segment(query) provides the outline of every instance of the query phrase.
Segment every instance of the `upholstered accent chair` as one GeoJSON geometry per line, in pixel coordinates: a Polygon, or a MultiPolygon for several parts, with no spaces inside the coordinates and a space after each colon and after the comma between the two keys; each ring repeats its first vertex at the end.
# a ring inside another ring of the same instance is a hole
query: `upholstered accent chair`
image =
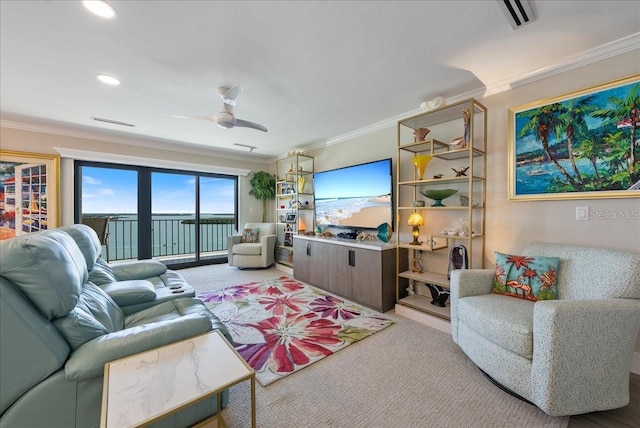
{"type": "Polygon", "coordinates": [[[239,235],[228,236],[228,260],[230,266],[236,266],[241,269],[250,268],[267,268],[275,263],[275,245],[277,240],[275,223],[246,223],[239,235]]]}
{"type": "Polygon", "coordinates": [[[496,271],[492,269],[454,270],[451,277],[451,327],[453,340],[481,370],[500,385],[534,404],[551,416],[573,415],[622,407],[629,403],[629,383],[631,366],[636,340],[640,327],[640,254],[597,248],[547,243],[532,243],[519,253],[524,256],[558,257],[557,282],[557,299],[533,301],[492,293],[496,271]]]}

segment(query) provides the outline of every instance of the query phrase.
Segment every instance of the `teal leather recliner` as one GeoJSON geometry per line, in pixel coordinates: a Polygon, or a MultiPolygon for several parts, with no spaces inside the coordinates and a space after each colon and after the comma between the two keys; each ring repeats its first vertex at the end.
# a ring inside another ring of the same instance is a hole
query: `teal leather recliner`
{"type": "MultiPolygon", "coordinates": [[[[99,260],[99,241],[91,229],[80,224],[68,227],[21,236],[0,242],[0,427],[98,427],[100,419],[104,363],[218,329],[228,337],[226,330],[201,301],[192,297],[181,297],[190,292],[172,294],[169,290],[184,280],[175,272],[164,271],[151,261],[129,264],[116,276],[118,269],[99,260]],[[116,280],[103,282],[101,287],[91,282],[88,266],[96,263],[116,280]],[[168,273],[171,281],[165,283],[158,277],[168,273]],[[95,239],[97,248],[90,244],[95,239]]],[[[160,421],[154,427],[184,427],[192,425],[214,414],[217,407],[217,396],[213,396],[160,421]]],[[[228,390],[221,394],[221,403],[224,407],[228,398],[228,390]]]]}

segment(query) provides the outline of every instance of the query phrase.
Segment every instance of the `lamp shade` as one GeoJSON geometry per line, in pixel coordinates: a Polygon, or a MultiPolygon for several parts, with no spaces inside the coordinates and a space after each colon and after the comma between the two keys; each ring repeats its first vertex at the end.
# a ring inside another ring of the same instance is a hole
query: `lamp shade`
{"type": "Polygon", "coordinates": [[[409,216],[408,223],[408,225],[413,226],[420,226],[424,225],[424,219],[419,213],[415,212],[409,216]]]}

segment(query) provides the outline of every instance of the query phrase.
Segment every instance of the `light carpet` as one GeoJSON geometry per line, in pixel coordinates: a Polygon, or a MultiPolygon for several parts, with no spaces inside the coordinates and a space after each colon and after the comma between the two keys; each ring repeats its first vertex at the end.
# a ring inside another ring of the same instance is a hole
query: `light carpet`
{"type": "Polygon", "coordinates": [[[256,372],[256,379],[263,387],[321,360],[389,326],[393,322],[378,313],[283,275],[277,279],[257,281],[202,293],[197,295],[227,328],[233,340],[232,344],[238,352],[256,372]]]}
{"type": "MultiPolygon", "coordinates": [[[[490,383],[454,343],[449,335],[416,322],[400,317],[389,311],[383,315],[395,321],[394,325],[341,351],[337,354],[266,387],[256,385],[256,402],[257,422],[258,428],[343,428],[481,427],[566,428],[570,417],[552,418],[534,406],[510,396],[490,383]]],[[[260,271],[242,271],[224,264],[208,267],[185,269],[179,272],[200,292],[261,279],[273,279],[282,275],[282,271],[272,268],[260,271]]],[[[250,427],[250,390],[248,381],[231,388],[229,405],[222,413],[230,428],[250,427]]]]}

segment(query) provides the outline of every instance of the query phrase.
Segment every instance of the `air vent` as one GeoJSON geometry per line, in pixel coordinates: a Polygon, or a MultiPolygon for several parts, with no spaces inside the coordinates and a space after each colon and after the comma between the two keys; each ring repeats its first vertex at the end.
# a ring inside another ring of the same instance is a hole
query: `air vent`
{"type": "Polygon", "coordinates": [[[258,146],[254,146],[238,143],[234,143],[235,146],[243,147],[244,148],[248,148],[249,150],[249,152],[253,152],[257,147],[258,146]]]}
{"type": "Polygon", "coordinates": [[[513,29],[517,29],[535,20],[533,12],[528,0],[497,0],[500,7],[513,29]]]}
{"type": "Polygon", "coordinates": [[[134,127],[135,125],[128,123],[112,120],[103,118],[93,117],[92,118],[93,120],[107,123],[124,126],[130,127],[134,127]]]}

